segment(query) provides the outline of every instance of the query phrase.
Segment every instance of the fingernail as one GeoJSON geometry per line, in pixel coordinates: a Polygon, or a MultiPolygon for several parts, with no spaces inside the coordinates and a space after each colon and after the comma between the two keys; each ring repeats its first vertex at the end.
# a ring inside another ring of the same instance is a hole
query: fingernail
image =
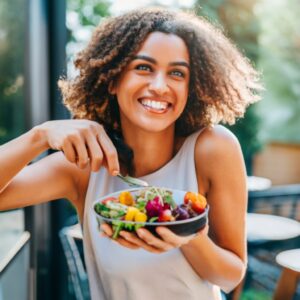
{"type": "Polygon", "coordinates": [[[138,229],[137,232],[140,237],[143,237],[144,236],[144,232],[140,229],[138,229]]]}
{"type": "Polygon", "coordinates": [[[120,172],[116,170],[115,169],[112,173],[113,176],[117,176],[119,173],[120,172]]]}
{"type": "Polygon", "coordinates": [[[164,233],[164,230],[159,227],[157,229],[156,227],[156,232],[159,234],[164,233]]]}

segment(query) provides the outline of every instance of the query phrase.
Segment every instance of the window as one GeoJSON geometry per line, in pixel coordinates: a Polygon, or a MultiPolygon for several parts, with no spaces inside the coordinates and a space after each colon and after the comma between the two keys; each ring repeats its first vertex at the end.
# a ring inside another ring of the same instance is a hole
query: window
{"type": "MultiPolygon", "coordinates": [[[[20,0],[1,0],[0,5],[0,145],[5,143],[22,134],[25,130],[25,120],[24,107],[25,99],[24,84],[25,54],[24,54],[26,35],[26,1],[20,0]]],[[[6,231],[11,229],[19,231],[24,228],[23,214],[23,210],[19,211],[0,213],[0,231],[5,230],[6,231]],[[12,215],[17,216],[12,218],[12,215]]]]}

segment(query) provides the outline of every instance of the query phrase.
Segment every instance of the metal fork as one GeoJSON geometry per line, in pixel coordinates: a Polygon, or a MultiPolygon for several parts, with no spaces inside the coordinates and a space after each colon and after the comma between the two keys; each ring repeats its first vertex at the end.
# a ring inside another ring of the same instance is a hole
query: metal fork
{"type": "Polygon", "coordinates": [[[127,175],[125,176],[124,176],[119,173],[117,176],[118,177],[128,184],[128,185],[138,187],[147,187],[150,185],[147,182],[140,179],[135,178],[127,175]]]}

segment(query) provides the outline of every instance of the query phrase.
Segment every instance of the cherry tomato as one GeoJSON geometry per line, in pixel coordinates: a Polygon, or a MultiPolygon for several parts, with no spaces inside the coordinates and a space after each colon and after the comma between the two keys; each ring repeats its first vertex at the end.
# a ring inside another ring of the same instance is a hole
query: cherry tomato
{"type": "Polygon", "coordinates": [[[170,209],[166,209],[164,210],[163,210],[159,216],[158,221],[159,222],[173,221],[174,220],[174,216],[173,218],[172,213],[170,209]]]}
{"type": "Polygon", "coordinates": [[[192,208],[196,213],[200,214],[204,212],[205,210],[206,205],[204,206],[203,204],[205,203],[200,201],[201,200],[196,200],[196,201],[192,203],[192,208]]]}
{"type": "Polygon", "coordinates": [[[102,199],[102,204],[105,204],[110,201],[114,202],[118,202],[118,199],[114,197],[109,197],[107,198],[103,200],[102,199]]]}

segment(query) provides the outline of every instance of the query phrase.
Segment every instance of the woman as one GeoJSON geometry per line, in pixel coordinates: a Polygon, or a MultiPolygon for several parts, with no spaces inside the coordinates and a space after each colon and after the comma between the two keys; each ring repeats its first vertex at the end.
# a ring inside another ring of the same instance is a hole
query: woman
{"type": "Polygon", "coordinates": [[[234,136],[222,126],[213,126],[220,122],[234,123],[235,119],[242,116],[247,106],[259,99],[255,94],[260,87],[257,80],[257,74],[247,61],[221,33],[206,21],[188,14],[160,9],[144,9],[106,20],[97,27],[89,44],[77,57],[75,64],[81,73],[73,80],[61,80],[59,84],[64,98],[64,102],[73,115],[73,120],[49,121],[38,126],[0,148],[0,210],[36,204],[60,198],[67,198],[75,205],[83,227],[85,255],[92,299],[220,299],[220,288],[228,293],[240,282],[245,273],[247,262],[245,230],[245,219],[247,200],[245,168],[239,144],[234,136]],[[159,239],[141,227],[136,235],[122,231],[116,242],[111,239],[112,229],[106,224],[102,226],[103,234],[99,235],[95,218],[92,213],[92,204],[98,197],[127,187],[114,176],[120,172],[141,178],[153,185],[196,191],[206,196],[210,206],[209,225],[195,237],[179,237],[163,227],[158,228],[159,239]],[[33,164],[26,166],[32,159],[49,148],[61,150],[33,164]]]}

